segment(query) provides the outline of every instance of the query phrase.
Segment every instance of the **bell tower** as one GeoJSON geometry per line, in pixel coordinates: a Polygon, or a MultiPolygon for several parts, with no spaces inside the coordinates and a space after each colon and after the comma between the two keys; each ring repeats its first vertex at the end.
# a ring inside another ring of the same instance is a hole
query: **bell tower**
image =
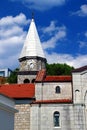
{"type": "Polygon", "coordinates": [[[40,69],[45,69],[46,67],[46,58],[45,58],[43,50],[41,44],[40,40],[36,27],[33,16],[32,17],[32,18],[28,32],[23,46],[19,59],[20,64],[20,68],[18,74],[18,83],[30,83],[34,82],[38,71],[42,70],[40,69]]]}

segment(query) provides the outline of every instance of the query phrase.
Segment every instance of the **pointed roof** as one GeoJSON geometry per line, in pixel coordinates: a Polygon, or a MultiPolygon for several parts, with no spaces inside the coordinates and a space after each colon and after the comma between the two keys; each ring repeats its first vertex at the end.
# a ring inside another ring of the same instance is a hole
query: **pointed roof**
{"type": "Polygon", "coordinates": [[[26,57],[30,57],[35,56],[43,58],[45,58],[43,50],[41,44],[40,40],[36,27],[33,17],[30,24],[30,27],[28,31],[28,33],[26,37],[24,45],[20,56],[19,59],[26,57]]]}

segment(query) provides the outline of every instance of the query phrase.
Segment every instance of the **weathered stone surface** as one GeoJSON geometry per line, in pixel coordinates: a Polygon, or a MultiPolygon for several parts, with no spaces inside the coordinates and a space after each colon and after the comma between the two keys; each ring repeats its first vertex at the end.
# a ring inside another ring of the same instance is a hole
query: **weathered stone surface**
{"type": "Polygon", "coordinates": [[[20,105],[16,105],[15,107],[18,111],[19,109],[19,112],[15,114],[15,119],[14,130],[30,130],[30,104],[18,104],[20,105]]]}

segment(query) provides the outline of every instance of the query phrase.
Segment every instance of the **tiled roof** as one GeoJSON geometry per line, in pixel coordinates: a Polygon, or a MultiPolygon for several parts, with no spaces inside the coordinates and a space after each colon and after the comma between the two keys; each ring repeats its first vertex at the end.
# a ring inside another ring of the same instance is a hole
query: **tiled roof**
{"type": "Polygon", "coordinates": [[[70,99],[57,99],[53,100],[38,100],[33,102],[33,104],[41,104],[39,103],[43,104],[47,104],[58,103],[72,103],[72,100],[70,99]]]}
{"type": "Polygon", "coordinates": [[[33,98],[35,95],[35,88],[34,84],[10,84],[8,85],[0,85],[0,93],[5,95],[11,98],[33,98]]]}
{"type": "Polygon", "coordinates": [[[36,82],[43,81],[44,77],[45,79],[46,74],[46,70],[44,69],[43,69],[39,71],[37,75],[35,82],[36,80],[36,82]]]}
{"type": "Polygon", "coordinates": [[[70,76],[46,76],[46,79],[45,77],[44,82],[71,82],[72,81],[72,77],[70,76]]]}
{"type": "Polygon", "coordinates": [[[73,72],[81,72],[87,70],[87,66],[83,66],[83,67],[78,68],[72,71],[73,72]]]}

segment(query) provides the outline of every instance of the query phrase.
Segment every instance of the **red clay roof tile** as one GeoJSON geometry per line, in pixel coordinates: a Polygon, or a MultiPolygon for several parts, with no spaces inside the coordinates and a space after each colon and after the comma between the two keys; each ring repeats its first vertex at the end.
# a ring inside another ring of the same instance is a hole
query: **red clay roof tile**
{"type": "Polygon", "coordinates": [[[5,95],[11,98],[33,98],[35,95],[35,88],[34,84],[10,84],[8,85],[0,85],[0,93],[5,95]]]}
{"type": "Polygon", "coordinates": [[[46,76],[46,79],[45,77],[44,82],[71,82],[72,81],[72,77],[70,76],[46,76]]]}
{"type": "Polygon", "coordinates": [[[39,71],[37,75],[35,82],[36,80],[36,82],[43,81],[44,77],[45,79],[46,74],[46,70],[44,69],[43,69],[39,71]]]}
{"type": "Polygon", "coordinates": [[[33,102],[33,104],[37,104],[42,103],[40,104],[45,104],[58,103],[72,103],[72,100],[70,99],[57,99],[53,100],[38,100],[33,102]]]}

